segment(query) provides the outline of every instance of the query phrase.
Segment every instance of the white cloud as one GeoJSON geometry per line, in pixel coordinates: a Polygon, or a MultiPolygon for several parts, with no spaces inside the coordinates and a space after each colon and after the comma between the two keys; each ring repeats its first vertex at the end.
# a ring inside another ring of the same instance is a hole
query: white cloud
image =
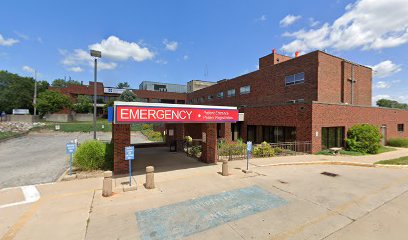
{"type": "Polygon", "coordinates": [[[376,101],[380,100],[381,99],[385,99],[394,100],[403,103],[408,103],[408,96],[404,95],[400,96],[393,96],[385,94],[381,94],[372,97],[373,103],[373,105],[376,105],[376,101]]]}
{"type": "Polygon", "coordinates": [[[24,71],[28,73],[34,74],[35,72],[35,71],[32,67],[25,65],[27,66],[23,66],[22,69],[24,71]]]}
{"type": "Polygon", "coordinates": [[[189,58],[189,56],[188,55],[184,55],[183,58],[183,60],[188,60],[189,58]]]}
{"type": "Polygon", "coordinates": [[[302,17],[298,15],[299,16],[292,15],[288,15],[284,17],[280,22],[280,24],[282,27],[286,27],[293,24],[302,17]]]}
{"type": "Polygon", "coordinates": [[[84,69],[78,66],[77,67],[73,67],[67,69],[70,71],[75,72],[83,72],[84,70],[84,69]]]}
{"type": "Polygon", "coordinates": [[[309,23],[310,27],[315,27],[321,23],[313,18],[309,18],[309,23]]]}
{"type": "Polygon", "coordinates": [[[176,51],[178,47],[178,42],[174,41],[169,41],[166,39],[164,39],[163,41],[163,45],[164,44],[166,49],[170,51],[176,51]]]}
{"type": "Polygon", "coordinates": [[[401,66],[393,63],[393,62],[389,60],[385,60],[385,61],[379,63],[379,64],[372,66],[373,72],[374,77],[382,78],[387,77],[400,71],[401,71],[401,66]]]}
{"type": "Polygon", "coordinates": [[[4,38],[0,33],[0,46],[11,46],[19,42],[20,41],[12,38],[5,39],[7,38],[4,38]]]}
{"type": "Polygon", "coordinates": [[[89,45],[89,49],[97,50],[102,52],[102,57],[110,58],[114,60],[118,60],[123,61],[130,59],[140,62],[146,60],[154,58],[154,53],[149,50],[148,48],[142,47],[138,44],[134,42],[129,42],[122,40],[115,36],[111,36],[103,40],[99,43],[94,43],[96,44],[89,45]]]}
{"type": "Polygon", "coordinates": [[[378,49],[395,47],[403,44],[408,43],[408,5],[406,0],[389,0],[385,1],[365,0],[357,0],[355,3],[347,6],[344,14],[335,20],[332,24],[326,23],[318,29],[302,30],[291,33],[287,33],[283,36],[293,37],[295,40],[282,46],[283,51],[292,52],[299,50],[306,51],[317,49],[332,48],[338,50],[345,50],[358,48],[366,50],[373,49],[378,49]]]}
{"type": "Polygon", "coordinates": [[[263,22],[267,20],[267,19],[266,15],[261,15],[260,17],[255,19],[255,22],[263,22]]]}
{"type": "Polygon", "coordinates": [[[163,59],[159,59],[155,61],[157,62],[156,63],[165,65],[166,64],[169,62],[163,59]]]}
{"type": "MultiPolygon", "coordinates": [[[[92,44],[88,46],[88,50],[89,49],[97,50],[102,52],[102,58],[98,62],[98,70],[111,70],[117,68],[117,64],[116,62],[105,60],[108,59],[119,61],[124,61],[132,59],[133,60],[139,62],[151,59],[154,57],[154,53],[145,47],[141,47],[140,44],[133,42],[129,42],[122,40],[115,36],[111,36],[98,43],[92,44]]],[[[73,71],[83,71],[84,66],[93,67],[94,63],[93,57],[90,56],[89,52],[82,49],[76,49],[71,52],[63,49],[59,49],[60,54],[64,57],[62,61],[62,64],[69,67],[68,70],[73,71]]]]}
{"type": "Polygon", "coordinates": [[[391,84],[387,82],[383,81],[380,81],[376,83],[375,88],[379,89],[383,89],[390,88],[391,86],[391,84]]]}
{"type": "Polygon", "coordinates": [[[23,33],[16,31],[13,32],[20,38],[24,40],[29,40],[29,36],[23,33]]]}
{"type": "MultiPolygon", "coordinates": [[[[64,55],[64,59],[62,60],[62,64],[66,66],[73,67],[86,66],[93,67],[94,65],[94,60],[87,51],[80,49],[76,49],[71,53],[65,50],[59,50],[60,54],[64,55]]],[[[116,68],[117,64],[113,62],[106,62],[102,59],[98,61],[98,70],[111,70],[115,68],[116,68]]]]}

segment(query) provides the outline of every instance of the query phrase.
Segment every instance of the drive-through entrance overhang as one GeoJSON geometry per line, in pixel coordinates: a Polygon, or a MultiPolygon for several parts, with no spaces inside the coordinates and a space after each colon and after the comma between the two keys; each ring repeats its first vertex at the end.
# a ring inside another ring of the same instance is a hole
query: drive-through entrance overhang
{"type": "Polygon", "coordinates": [[[176,143],[176,147],[177,151],[183,151],[183,142],[185,136],[190,136],[195,139],[201,139],[202,152],[200,160],[206,163],[215,163],[217,159],[217,136],[224,138],[227,142],[231,140],[231,123],[239,121],[239,114],[236,107],[201,105],[172,104],[134,102],[120,102],[116,101],[113,107],[110,111],[109,118],[112,122],[112,141],[114,149],[114,174],[120,174],[128,172],[128,163],[125,159],[125,147],[131,146],[130,129],[131,124],[136,123],[164,123],[165,131],[165,140],[166,144],[176,143]]]}

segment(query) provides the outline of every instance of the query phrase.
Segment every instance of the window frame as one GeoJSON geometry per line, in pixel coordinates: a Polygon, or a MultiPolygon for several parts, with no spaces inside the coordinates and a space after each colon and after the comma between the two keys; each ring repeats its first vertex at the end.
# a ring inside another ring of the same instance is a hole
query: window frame
{"type": "Polygon", "coordinates": [[[240,95],[243,95],[251,93],[251,86],[250,85],[246,85],[241,87],[240,88],[240,95]],[[241,90],[245,89],[248,88],[248,90],[247,91],[243,91],[241,90]]]}
{"type": "Polygon", "coordinates": [[[397,131],[400,132],[404,132],[405,128],[404,130],[405,127],[403,123],[399,124],[397,124],[397,131]]]}
{"type": "Polygon", "coordinates": [[[304,72],[300,72],[295,74],[285,76],[285,86],[289,86],[293,85],[302,84],[305,82],[305,74],[304,72]]]}
{"type": "Polygon", "coordinates": [[[228,89],[227,92],[227,97],[235,97],[236,95],[236,89],[235,88],[233,89],[228,89]],[[233,94],[230,94],[230,91],[233,91],[233,94]]]}

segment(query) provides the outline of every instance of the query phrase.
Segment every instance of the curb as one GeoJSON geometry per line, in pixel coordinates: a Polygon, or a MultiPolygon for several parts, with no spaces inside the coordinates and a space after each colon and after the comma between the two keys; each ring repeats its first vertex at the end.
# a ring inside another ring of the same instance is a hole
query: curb
{"type": "Polygon", "coordinates": [[[69,170],[69,168],[67,168],[60,176],[55,182],[61,182],[62,180],[69,170]]]}
{"type": "Polygon", "coordinates": [[[13,136],[5,138],[0,140],[0,143],[6,142],[6,141],[17,138],[22,137],[28,134],[30,131],[26,131],[28,132],[19,133],[13,136]]]}
{"type": "Polygon", "coordinates": [[[311,162],[302,162],[282,163],[268,164],[262,165],[258,165],[251,163],[256,167],[261,167],[278,166],[282,166],[301,165],[337,165],[354,166],[365,167],[392,168],[403,169],[408,168],[408,165],[394,165],[376,164],[366,163],[356,162],[336,161],[315,161],[311,162]]]}

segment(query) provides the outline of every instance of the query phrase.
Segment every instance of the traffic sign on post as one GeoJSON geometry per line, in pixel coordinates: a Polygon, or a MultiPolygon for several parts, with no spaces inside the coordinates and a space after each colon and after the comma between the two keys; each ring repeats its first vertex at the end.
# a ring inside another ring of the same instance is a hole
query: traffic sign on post
{"type": "Polygon", "coordinates": [[[132,162],[134,159],[134,146],[128,146],[130,147],[125,147],[125,160],[129,161],[129,186],[131,186],[132,170],[132,162]]]}
{"type": "Polygon", "coordinates": [[[249,160],[251,156],[252,148],[252,143],[251,141],[247,141],[247,164],[246,171],[249,172],[249,160]]]}
{"type": "Polygon", "coordinates": [[[76,144],[74,143],[67,143],[66,146],[66,154],[69,154],[70,156],[70,166],[69,175],[72,175],[72,157],[76,150],[76,144]]]}

